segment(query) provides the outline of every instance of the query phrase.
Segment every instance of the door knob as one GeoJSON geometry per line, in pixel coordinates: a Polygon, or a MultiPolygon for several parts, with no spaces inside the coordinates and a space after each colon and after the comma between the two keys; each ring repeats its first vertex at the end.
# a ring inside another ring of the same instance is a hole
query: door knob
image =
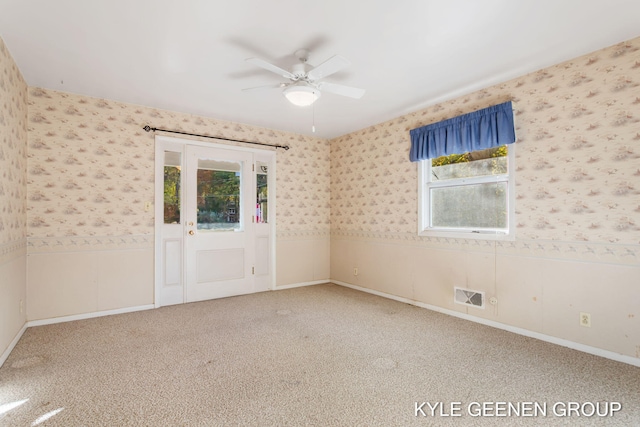
{"type": "Polygon", "coordinates": [[[189,230],[188,233],[190,235],[194,235],[194,233],[195,235],[194,230],[189,230]]]}

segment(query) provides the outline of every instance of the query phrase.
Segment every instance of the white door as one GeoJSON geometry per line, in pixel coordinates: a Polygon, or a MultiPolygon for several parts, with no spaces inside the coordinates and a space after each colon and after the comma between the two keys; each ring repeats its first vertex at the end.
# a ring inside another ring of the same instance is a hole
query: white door
{"type": "Polygon", "coordinates": [[[275,195],[274,152],[190,143],[180,139],[156,136],[156,181],[155,306],[163,306],[269,290],[274,288],[274,243],[275,195]]]}
{"type": "Polygon", "coordinates": [[[253,157],[252,152],[229,150],[191,145],[186,147],[185,202],[185,238],[186,302],[191,302],[254,292],[254,259],[255,251],[253,206],[255,202],[255,183],[252,171],[253,157]]]}

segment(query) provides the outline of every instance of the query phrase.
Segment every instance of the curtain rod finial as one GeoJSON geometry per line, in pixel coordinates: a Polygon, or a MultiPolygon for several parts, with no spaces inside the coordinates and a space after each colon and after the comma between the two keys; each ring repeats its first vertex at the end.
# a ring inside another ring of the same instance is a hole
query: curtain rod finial
{"type": "Polygon", "coordinates": [[[148,125],[144,126],[143,129],[147,132],[151,131],[153,129],[148,125]]]}

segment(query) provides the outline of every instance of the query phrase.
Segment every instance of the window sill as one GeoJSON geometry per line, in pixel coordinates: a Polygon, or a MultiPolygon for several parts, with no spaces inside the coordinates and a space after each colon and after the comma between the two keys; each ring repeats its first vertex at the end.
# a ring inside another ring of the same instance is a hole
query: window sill
{"type": "Polygon", "coordinates": [[[500,241],[515,241],[515,237],[514,233],[498,232],[481,232],[445,230],[427,229],[418,232],[418,235],[424,237],[440,237],[447,238],[470,239],[477,240],[500,241]]]}

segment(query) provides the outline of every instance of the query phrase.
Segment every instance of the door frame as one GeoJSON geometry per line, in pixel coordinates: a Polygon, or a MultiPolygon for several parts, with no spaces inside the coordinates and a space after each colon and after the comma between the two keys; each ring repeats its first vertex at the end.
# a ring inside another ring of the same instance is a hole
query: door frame
{"type": "MultiPolygon", "coordinates": [[[[275,150],[245,147],[180,138],[161,135],[155,135],[154,212],[154,305],[156,309],[162,306],[160,299],[164,276],[163,249],[163,240],[162,227],[164,223],[164,154],[165,150],[181,152],[181,164],[184,171],[185,162],[186,146],[189,145],[247,152],[254,154],[253,163],[255,165],[257,161],[268,163],[269,211],[268,223],[270,240],[269,245],[269,266],[268,291],[276,289],[276,195],[276,154],[275,150]]],[[[186,281],[184,241],[186,222],[181,214],[181,221],[180,246],[182,250],[182,255],[180,261],[180,277],[183,293],[183,303],[186,303],[186,281]]],[[[181,204],[184,203],[185,186],[181,184],[181,204]]]]}

